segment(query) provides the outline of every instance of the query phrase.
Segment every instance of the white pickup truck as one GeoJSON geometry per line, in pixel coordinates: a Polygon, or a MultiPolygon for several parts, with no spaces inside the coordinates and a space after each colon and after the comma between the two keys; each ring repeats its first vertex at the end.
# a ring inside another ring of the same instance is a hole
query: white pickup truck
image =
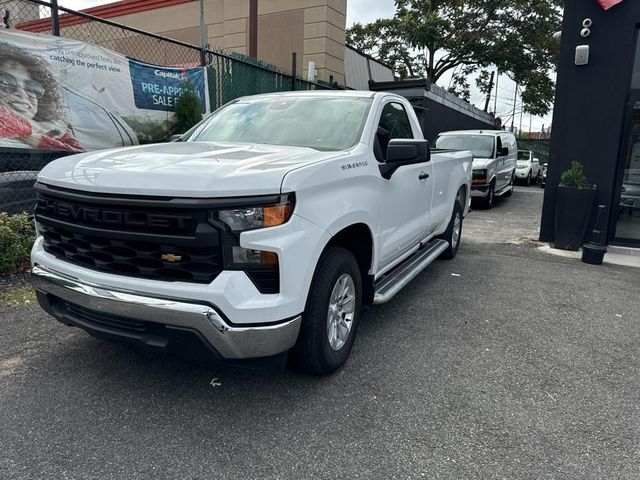
{"type": "Polygon", "coordinates": [[[32,250],[32,271],[39,304],[60,322],[82,328],[99,337],[129,342],[153,351],[168,351],[230,363],[242,360],[243,366],[283,365],[289,352],[301,369],[318,375],[329,374],[345,362],[352,347],[363,303],[378,304],[386,302],[437,257],[453,258],[459,246],[464,215],[469,211],[472,159],[470,152],[431,151],[409,102],[393,93],[351,92],[277,93],[238,99],[219,109],[174,143],[130,147],[69,156],[50,163],[38,176],[36,218],[38,237],[32,250]]]}

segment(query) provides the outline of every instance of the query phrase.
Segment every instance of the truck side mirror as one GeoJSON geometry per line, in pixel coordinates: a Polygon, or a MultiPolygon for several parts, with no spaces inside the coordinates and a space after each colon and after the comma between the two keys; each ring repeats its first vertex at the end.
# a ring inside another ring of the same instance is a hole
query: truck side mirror
{"type": "Polygon", "coordinates": [[[499,156],[507,156],[509,155],[509,151],[508,147],[502,147],[499,152],[499,156]]]}
{"type": "Polygon", "coordinates": [[[392,139],[388,145],[386,158],[386,162],[379,166],[382,176],[387,179],[390,179],[394,172],[401,166],[430,161],[430,146],[428,140],[404,139],[392,139]]]}

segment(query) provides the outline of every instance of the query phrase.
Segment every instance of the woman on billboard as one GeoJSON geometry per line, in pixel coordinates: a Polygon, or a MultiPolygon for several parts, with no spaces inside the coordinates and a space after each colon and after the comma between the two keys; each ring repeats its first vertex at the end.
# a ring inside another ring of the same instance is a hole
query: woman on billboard
{"type": "Polygon", "coordinates": [[[78,152],[85,151],[74,137],[63,112],[62,103],[57,82],[44,60],[31,55],[18,47],[0,41],[0,143],[5,144],[4,138],[10,140],[9,146],[15,143],[37,149],[78,152]]]}

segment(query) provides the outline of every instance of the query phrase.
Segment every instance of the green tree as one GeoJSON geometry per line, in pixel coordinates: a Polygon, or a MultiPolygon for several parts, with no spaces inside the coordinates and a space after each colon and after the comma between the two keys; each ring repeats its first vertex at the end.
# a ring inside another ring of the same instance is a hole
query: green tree
{"type": "Polygon", "coordinates": [[[346,33],[350,44],[392,66],[401,77],[425,77],[435,84],[445,73],[453,70],[451,86],[454,91],[466,97],[470,88],[468,79],[471,74],[481,70],[479,89],[488,91],[487,68],[496,68],[521,85],[524,90],[522,100],[526,111],[535,115],[545,115],[553,102],[554,86],[550,74],[555,68],[558,46],[551,36],[560,29],[562,0],[396,0],[396,13],[392,19],[381,19],[366,25],[356,23],[346,33]]]}
{"type": "Polygon", "coordinates": [[[185,133],[192,127],[202,120],[202,109],[200,100],[190,83],[186,81],[183,92],[176,102],[176,128],[179,133],[185,133]]]}

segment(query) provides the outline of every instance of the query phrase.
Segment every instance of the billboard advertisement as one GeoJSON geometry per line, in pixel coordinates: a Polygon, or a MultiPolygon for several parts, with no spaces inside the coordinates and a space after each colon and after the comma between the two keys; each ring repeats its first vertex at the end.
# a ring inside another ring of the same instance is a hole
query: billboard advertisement
{"type": "Polygon", "coordinates": [[[146,64],[126,57],[98,46],[64,38],[5,29],[0,31],[0,147],[77,152],[147,143],[164,140],[172,133],[176,102],[189,84],[201,100],[203,114],[208,112],[208,95],[205,69],[200,67],[169,67],[146,64]]]}

